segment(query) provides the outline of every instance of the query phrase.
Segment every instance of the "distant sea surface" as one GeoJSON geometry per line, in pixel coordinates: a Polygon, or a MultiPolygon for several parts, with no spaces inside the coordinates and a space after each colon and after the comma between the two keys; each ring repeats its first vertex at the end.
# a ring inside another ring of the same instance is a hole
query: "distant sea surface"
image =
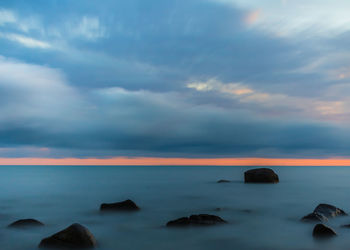
{"type": "Polygon", "coordinates": [[[309,213],[320,203],[330,203],[350,213],[350,167],[271,167],[280,176],[280,184],[245,184],[243,180],[243,172],[254,167],[206,167],[116,166],[101,167],[67,166],[0,166],[0,250],[25,250],[36,249],[41,239],[65,228],[73,223],[77,222],[87,227],[96,237],[100,250],[147,250],[180,250],[232,249],[245,250],[260,249],[268,250],[281,249],[285,250],[304,249],[350,249],[350,228],[340,228],[340,224],[350,224],[350,216],[331,219],[328,224],[336,230],[339,236],[327,241],[315,241],[312,236],[313,224],[301,223],[300,218],[309,213]],[[173,228],[165,228],[167,221],[181,217],[201,213],[207,213],[217,215],[228,221],[228,224],[209,227],[173,228]],[[137,212],[127,213],[100,214],[99,209],[100,203],[120,201],[131,198],[142,209],[137,212]],[[8,229],[7,225],[14,221],[23,218],[35,218],[45,223],[45,227],[21,230],[17,229],[8,229]],[[231,183],[216,183],[221,179],[229,179],[231,183]]]}

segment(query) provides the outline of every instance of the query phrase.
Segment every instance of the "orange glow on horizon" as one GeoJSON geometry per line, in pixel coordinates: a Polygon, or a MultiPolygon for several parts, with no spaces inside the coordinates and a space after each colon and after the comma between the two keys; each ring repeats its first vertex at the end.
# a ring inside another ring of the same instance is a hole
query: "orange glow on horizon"
{"type": "Polygon", "coordinates": [[[182,166],[194,166],[198,165],[211,166],[350,166],[350,159],[335,158],[327,159],[304,159],[282,158],[163,158],[141,157],[132,158],[124,157],[116,157],[114,158],[103,159],[89,158],[85,159],[75,158],[64,158],[60,159],[50,158],[0,158],[0,165],[86,165],[91,166],[95,165],[98,166],[129,165],[148,166],[146,165],[165,166],[175,165],[182,166]]]}

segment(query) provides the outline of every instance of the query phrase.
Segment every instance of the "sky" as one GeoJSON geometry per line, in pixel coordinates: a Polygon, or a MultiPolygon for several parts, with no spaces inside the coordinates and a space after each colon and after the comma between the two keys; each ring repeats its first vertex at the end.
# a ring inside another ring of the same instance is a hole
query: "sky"
{"type": "Polygon", "coordinates": [[[348,45],[350,41],[350,2],[346,0],[331,1],[327,0],[132,0],[125,1],[119,0],[35,0],[1,0],[0,8],[0,163],[18,159],[69,159],[70,163],[76,159],[121,159],[161,159],[165,162],[186,159],[204,159],[210,162],[216,159],[350,159],[350,51],[348,45]]]}

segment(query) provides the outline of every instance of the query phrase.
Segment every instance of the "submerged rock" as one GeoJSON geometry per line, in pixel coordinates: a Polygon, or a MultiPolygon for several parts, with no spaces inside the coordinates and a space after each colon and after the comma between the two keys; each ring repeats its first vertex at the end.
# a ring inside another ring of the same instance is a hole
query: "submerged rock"
{"type": "Polygon", "coordinates": [[[165,225],[169,227],[170,226],[186,226],[190,225],[190,221],[189,217],[183,217],[179,218],[175,220],[170,221],[165,225]]]}
{"type": "Polygon", "coordinates": [[[326,204],[319,204],[314,210],[313,212],[303,217],[301,220],[306,222],[310,222],[315,221],[324,222],[331,218],[338,216],[344,216],[348,214],[343,211],[343,210],[332,205],[326,204]]]}
{"type": "Polygon", "coordinates": [[[105,203],[101,204],[100,209],[102,211],[136,211],[140,209],[132,200],[129,199],[121,202],[111,203],[105,203]]]}
{"type": "Polygon", "coordinates": [[[323,215],[328,218],[332,217],[348,215],[343,210],[332,205],[326,204],[320,204],[314,209],[314,213],[315,212],[319,214],[323,214],[323,215]]]}
{"type": "Polygon", "coordinates": [[[165,225],[169,227],[188,226],[192,225],[197,226],[202,226],[213,225],[223,223],[227,223],[227,222],[218,216],[206,214],[201,214],[197,215],[192,215],[189,217],[182,217],[178,219],[170,221],[165,225]]]}
{"type": "Polygon", "coordinates": [[[22,219],[14,222],[9,225],[8,226],[8,227],[13,228],[19,228],[32,227],[43,226],[45,225],[41,222],[37,220],[33,219],[22,219]]]}
{"type": "Polygon", "coordinates": [[[49,237],[45,238],[40,242],[39,247],[40,248],[92,248],[96,246],[96,241],[94,237],[90,231],[82,225],[76,223],[63,230],[49,237]]]}
{"type": "Polygon", "coordinates": [[[322,214],[320,214],[316,212],[313,212],[305,216],[301,219],[301,221],[308,222],[324,222],[328,221],[327,217],[326,217],[322,214]]]}
{"type": "Polygon", "coordinates": [[[335,231],[331,228],[326,226],[323,224],[318,224],[314,226],[313,233],[312,232],[313,237],[318,238],[325,238],[332,237],[337,235],[335,231]]]}
{"type": "Polygon", "coordinates": [[[279,178],[277,174],[271,169],[267,168],[260,168],[256,169],[253,169],[249,170],[244,173],[244,178],[246,183],[277,183],[279,182],[279,178]]]}
{"type": "Polygon", "coordinates": [[[231,182],[231,181],[223,179],[220,180],[216,182],[219,183],[227,183],[231,182]]]}
{"type": "Polygon", "coordinates": [[[200,214],[198,215],[192,215],[189,217],[190,223],[198,225],[213,225],[219,223],[225,223],[227,222],[220,217],[215,215],[204,214],[200,214]]]}

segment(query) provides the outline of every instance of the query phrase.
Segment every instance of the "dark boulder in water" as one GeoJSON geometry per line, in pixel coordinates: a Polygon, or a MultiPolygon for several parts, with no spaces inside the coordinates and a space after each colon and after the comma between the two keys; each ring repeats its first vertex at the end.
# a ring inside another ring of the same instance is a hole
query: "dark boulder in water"
{"type": "Polygon", "coordinates": [[[277,183],[279,182],[279,178],[277,174],[271,169],[267,168],[260,168],[256,169],[253,169],[249,170],[244,173],[244,178],[246,183],[277,183]]]}
{"type": "Polygon", "coordinates": [[[204,214],[200,214],[198,215],[192,215],[189,217],[190,223],[197,225],[214,225],[218,223],[225,223],[227,222],[220,217],[215,215],[204,214]]]}
{"type": "Polygon", "coordinates": [[[19,228],[34,227],[43,226],[45,225],[41,222],[37,220],[33,219],[22,219],[14,222],[9,225],[8,226],[8,227],[13,228],[19,228]]]}
{"type": "Polygon", "coordinates": [[[218,216],[206,214],[200,214],[198,215],[192,215],[189,217],[182,217],[178,219],[170,221],[166,224],[169,227],[174,227],[189,226],[193,225],[194,226],[203,226],[214,225],[223,223],[227,223],[227,222],[218,216]]]}
{"type": "Polygon", "coordinates": [[[343,211],[343,210],[332,205],[326,204],[319,204],[314,210],[315,213],[321,214],[328,218],[339,216],[343,216],[348,214],[343,211]]]}
{"type": "Polygon", "coordinates": [[[218,181],[216,182],[218,183],[227,183],[231,182],[228,180],[222,179],[218,181]]]}
{"type": "Polygon", "coordinates": [[[303,217],[301,220],[306,222],[310,222],[315,221],[324,222],[331,218],[338,216],[343,216],[347,215],[347,213],[343,211],[343,210],[332,205],[326,204],[319,204],[314,210],[313,212],[303,217]]]}
{"type": "Polygon", "coordinates": [[[312,232],[313,237],[318,238],[327,238],[332,237],[337,235],[335,231],[331,228],[326,226],[323,224],[318,224],[314,226],[313,233],[312,232]]]}
{"type": "Polygon", "coordinates": [[[90,231],[82,225],[76,223],[63,230],[53,235],[42,240],[39,245],[39,248],[61,248],[65,249],[78,248],[92,248],[96,246],[96,241],[94,237],[90,231]]]}
{"type": "Polygon", "coordinates": [[[320,214],[316,212],[313,212],[305,216],[301,219],[301,221],[308,222],[324,222],[328,221],[327,217],[326,217],[322,214],[320,214]]]}
{"type": "Polygon", "coordinates": [[[186,226],[190,225],[190,221],[189,217],[183,217],[179,218],[175,220],[169,221],[167,224],[167,226],[186,226]]]}
{"type": "Polygon", "coordinates": [[[132,200],[129,199],[121,202],[111,203],[105,203],[101,204],[100,209],[102,211],[136,211],[140,209],[132,200]]]}

